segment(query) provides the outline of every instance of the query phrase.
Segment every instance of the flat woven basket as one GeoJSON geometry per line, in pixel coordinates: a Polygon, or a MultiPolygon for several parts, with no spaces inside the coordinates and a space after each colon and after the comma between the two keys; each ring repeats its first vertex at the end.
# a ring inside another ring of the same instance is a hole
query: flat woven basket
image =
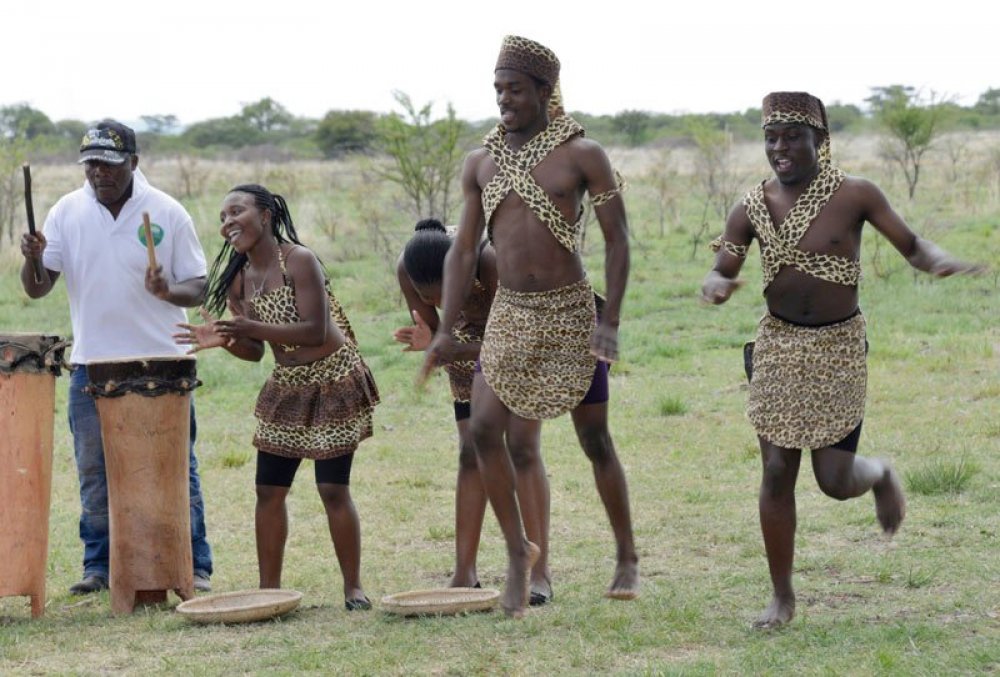
{"type": "Polygon", "coordinates": [[[387,612],[405,616],[428,615],[450,615],[490,610],[497,606],[500,595],[499,590],[461,587],[424,590],[417,590],[392,594],[382,598],[382,606],[387,612]]]}
{"type": "Polygon", "coordinates": [[[176,611],[192,621],[202,623],[241,623],[258,621],[278,617],[291,611],[298,606],[302,597],[302,593],[294,590],[272,589],[259,589],[215,594],[200,597],[183,602],[176,607],[176,611]]]}

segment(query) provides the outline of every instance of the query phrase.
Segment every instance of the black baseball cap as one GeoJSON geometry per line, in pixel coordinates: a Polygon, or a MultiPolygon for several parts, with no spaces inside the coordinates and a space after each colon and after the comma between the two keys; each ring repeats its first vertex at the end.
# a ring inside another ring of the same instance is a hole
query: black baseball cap
{"type": "Polygon", "coordinates": [[[117,165],[125,162],[129,156],[138,153],[135,134],[134,130],[119,122],[112,120],[104,120],[86,132],[81,142],[79,163],[94,161],[117,165]]]}

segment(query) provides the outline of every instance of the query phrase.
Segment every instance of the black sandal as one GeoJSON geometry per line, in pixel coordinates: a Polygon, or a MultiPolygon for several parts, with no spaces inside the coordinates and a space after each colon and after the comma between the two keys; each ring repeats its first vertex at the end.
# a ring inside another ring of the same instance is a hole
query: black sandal
{"type": "Polygon", "coordinates": [[[529,598],[529,606],[536,607],[545,605],[552,601],[553,595],[551,592],[548,594],[531,590],[529,598]]]}
{"type": "Polygon", "coordinates": [[[347,611],[371,610],[372,606],[371,601],[366,597],[349,600],[345,600],[345,607],[347,611]]]}

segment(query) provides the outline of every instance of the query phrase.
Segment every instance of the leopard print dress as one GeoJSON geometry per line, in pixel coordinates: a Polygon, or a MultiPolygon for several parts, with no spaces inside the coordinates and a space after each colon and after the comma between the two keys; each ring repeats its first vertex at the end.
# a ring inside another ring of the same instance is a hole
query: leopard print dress
{"type": "MultiPolygon", "coordinates": [[[[379,392],[370,371],[359,353],[354,335],[343,309],[332,293],[328,279],[325,283],[332,320],[346,337],[344,345],[329,355],[307,364],[291,366],[276,365],[260,392],[254,409],[258,423],[254,438],[254,446],[264,452],[291,458],[327,459],[354,452],[361,441],[371,436],[373,431],[372,419],[373,409],[379,402],[379,392]]],[[[279,258],[284,284],[249,300],[251,315],[266,323],[283,324],[299,321],[293,284],[285,269],[285,258],[279,247],[279,258]]],[[[298,346],[280,345],[276,348],[290,352],[298,346]]]]}
{"type": "MultiPolygon", "coordinates": [[[[761,319],[752,349],[752,362],[747,414],[759,436],[778,446],[795,449],[820,449],[837,443],[860,424],[864,414],[867,378],[866,357],[866,324],[861,312],[851,318],[832,325],[817,327],[794,325],[769,314],[761,319]]],[[[861,263],[844,257],[800,250],[797,246],[813,221],[828,203],[845,178],[841,170],[823,161],[819,173],[795,203],[783,222],[776,227],[764,202],[763,181],[746,195],[743,202],[760,248],[764,291],[784,265],[793,266],[810,275],[832,283],[853,286],[860,284],[861,263]]],[[[712,243],[713,250],[724,249],[728,254],[744,258],[749,247],[726,241],[721,236],[712,243]]]]}

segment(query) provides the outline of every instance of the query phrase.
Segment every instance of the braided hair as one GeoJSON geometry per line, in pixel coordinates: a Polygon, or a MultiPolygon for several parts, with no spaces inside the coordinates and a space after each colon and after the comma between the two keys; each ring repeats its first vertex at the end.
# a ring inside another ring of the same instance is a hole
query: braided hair
{"type": "Polygon", "coordinates": [[[448,235],[445,227],[439,220],[431,218],[419,221],[415,227],[415,233],[406,245],[403,254],[403,264],[407,274],[415,285],[420,286],[439,284],[442,280],[445,257],[453,241],[448,235]]]}
{"type": "MultiPolygon", "coordinates": [[[[223,246],[213,263],[209,272],[207,285],[208,289],[205,307],[211,314],[220,315],[226,310],[228,291],[236,277],[246,264],[248,258],[246,253],[239,253],[233,250],[228,240],[224,240],[223,246]]],[[[239,192],[251,195],[257,208],[271,213],[271,232],[279,244],[289,242],[301,245],[286,200],[280,195],[272,193],[259,184],[242,184],[231,189],[227,194],[239,192]]]]}

